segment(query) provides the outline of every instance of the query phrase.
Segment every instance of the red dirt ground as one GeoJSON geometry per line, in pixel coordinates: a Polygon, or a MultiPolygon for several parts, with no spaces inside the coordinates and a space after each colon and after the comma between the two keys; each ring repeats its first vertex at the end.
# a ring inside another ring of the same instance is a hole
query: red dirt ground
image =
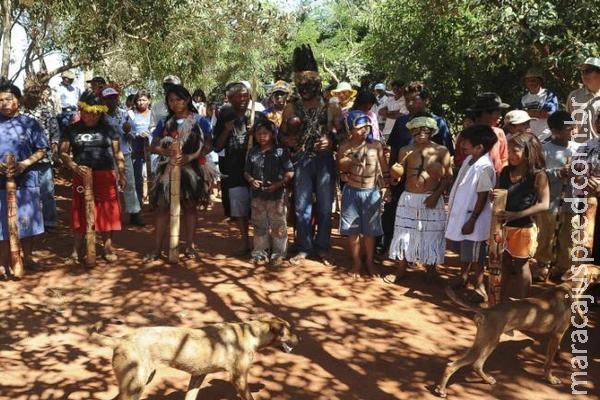
{"type": "MultiPolygon", "coordinates": [[[[401,287],[377,281],[354,280],[345,272],[351,261],[345,243],[334,229],[332,254],[337,267],[331,268],[310,260],[304,267],[255,267],[244,259],[231,256],[239,247],[234,226],[225,221],[220,204],[215,204],[214,210],[201,213],[197,236],[201,257],[199,263],[182,259],[180,265],[169,265],[161,261],[144,264],[140,257],[152,247],[152,228],[127,227],[115,236],[120,260],[112,265],[102,261],[92,270],[63,264],[73,240],[70,231],[64,228],[37,239],[35,257],[45,268],[28,274],[20,281],[0,282],[0,335],[0,399],[112,399],[118,392],[110,364],[111,350],[88,343],[86,328],[101,318],[117,318],[126,322],[126,326],[108,325],[106,332],[120,336],[131,327],[155,325],[199,326],[203,324],[242,319],[259,312],[270,312],[293,323],[302,341],[290,355],[272,348],[257,355],[249,379],[255,399],[389,400],[396,399],[433,399],[430,389],[439,378],[448,359],[465,350],[472,342],[476,330],[470,313],[459,310],[444,296],[443,285],[424,284],[422,271],[413,271],[401,287]]],[[[493,386],[485,384],[471,370],[463,370],[454,376],[448,389],[449,397],[457,399],[594,399],[600,391],[600,343],[597,326],[598,312],[596,307],[590,315],[596,328],[589,330],[587,396],[571,396],[570,336],[566,335],[555,373],[565,384],[551,387],[541,379],[545,343],[518,333],[513,337],[505,336],[486,364],[487,369],[499,382],[493,386]]],[[[149,399],[183,399],[189,375],[172,369],[160,369],[143,397],[149,399]]],[[[198,399],[236,399],[236,395],[225,374],[211,374],[204,383],[198,399]]],[[[63,227],[68,225],[69,189],[62,184],[57,195],[63,227]]],[[[456,273],[456,268],[449,266],[441,270],[445,278],[456,273]]],[[[144,213],[145,220],[151,222],[151,214],[144,213]]]]}

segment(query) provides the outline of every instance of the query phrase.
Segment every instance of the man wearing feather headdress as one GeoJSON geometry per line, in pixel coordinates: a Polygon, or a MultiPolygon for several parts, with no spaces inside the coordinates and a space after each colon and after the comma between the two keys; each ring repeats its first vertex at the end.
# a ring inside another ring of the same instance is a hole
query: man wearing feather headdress
{"type": "Polygon", "coordinates": [[[299,253],[289,261],[293,265],[299,265],[312,252],[325,264],[330,264],[328,256],[330,245],[332,204],[334,199],[335,171],[333,153],[336,134],[341,128],[339,105],[332,104],[328,106],[320,95],[321,91],[321,80],[315,58],[309,45],[303,45],[296,48],[293,55],[294,81],[299,97],[287,103],[282,116],[281,135],[282,142],[291,149],[295,166],[294,199],[296,226],[296,236],[295,243],[299,253]],[[315,236],[311,225],[313,192],[316,196],[316,214],[317,228],[315,236]]]}

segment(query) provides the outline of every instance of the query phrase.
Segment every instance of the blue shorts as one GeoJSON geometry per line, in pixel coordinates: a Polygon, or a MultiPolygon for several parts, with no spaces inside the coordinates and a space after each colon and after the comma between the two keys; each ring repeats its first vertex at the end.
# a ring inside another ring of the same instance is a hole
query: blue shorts
{"type": "MultiPolygon", "coordinates": [[[[17,223],[19,234],[19,238],[25,238],[37,235],[44,232],[44,224],[40,198],[40,191],[38,187],[19,187],[16,194],[18,211],[17,212],[17,223]]],[[[7,205],[6,190],[0,190],[0,241],[9,240],[7,205]]]]}
{"type": "Polygon", "coordinates": [[[488,251],[488,246],[487,241],[469,241],[471,240],[453,241],[448,239],[448,248],[453,251],[459,253],[460,257],[460,261],[463,263],[478,262],[482,262],[486,259],[488,251]]]}
{"type": "Polygon", "coordinates": [[[340,221],[340,234],[345,235],[356,235],[361,234],[369,236],[379,236],[383,234],[381,218],[381,196],[379,188],[358,189],[345,184],[342,194],[342,201],[340,221]]]}

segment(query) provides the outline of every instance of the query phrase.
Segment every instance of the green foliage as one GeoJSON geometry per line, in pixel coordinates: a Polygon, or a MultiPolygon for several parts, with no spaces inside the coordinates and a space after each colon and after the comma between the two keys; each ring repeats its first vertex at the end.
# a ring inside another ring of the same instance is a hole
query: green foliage
{"type": "Polygon", "coordinates": [[[454,0],[446,2],[427,0],[383,0],[374,8],[375,16],[368,36],[369,70],[405,80],[425,80],[433,91],[433,109],[458,123],[461,113],[479,91],[496,91],[507,101],[513,103],[523,92],[521,78],[527,67],[536,66],[547,72],[546,85],[559,93],[564,99],[569,90],[577,86],[579,77],[575,67],[587,56],[598,55],[600,10],[581,0],[567,1],[506,0],[490,1],[454,0]]]}

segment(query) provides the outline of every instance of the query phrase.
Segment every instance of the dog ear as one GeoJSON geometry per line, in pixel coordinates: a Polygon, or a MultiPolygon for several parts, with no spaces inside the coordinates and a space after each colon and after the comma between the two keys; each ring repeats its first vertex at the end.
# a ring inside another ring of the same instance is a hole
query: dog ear
{"type": "Polygon", "coordinates": [[[281,337],[283,336],[285,332],[286,326],[283,322],[278,319],[274,319],[270,321],[269,320],[270,327],[269,329],[271,333],[277,337],[281,337]]]}

